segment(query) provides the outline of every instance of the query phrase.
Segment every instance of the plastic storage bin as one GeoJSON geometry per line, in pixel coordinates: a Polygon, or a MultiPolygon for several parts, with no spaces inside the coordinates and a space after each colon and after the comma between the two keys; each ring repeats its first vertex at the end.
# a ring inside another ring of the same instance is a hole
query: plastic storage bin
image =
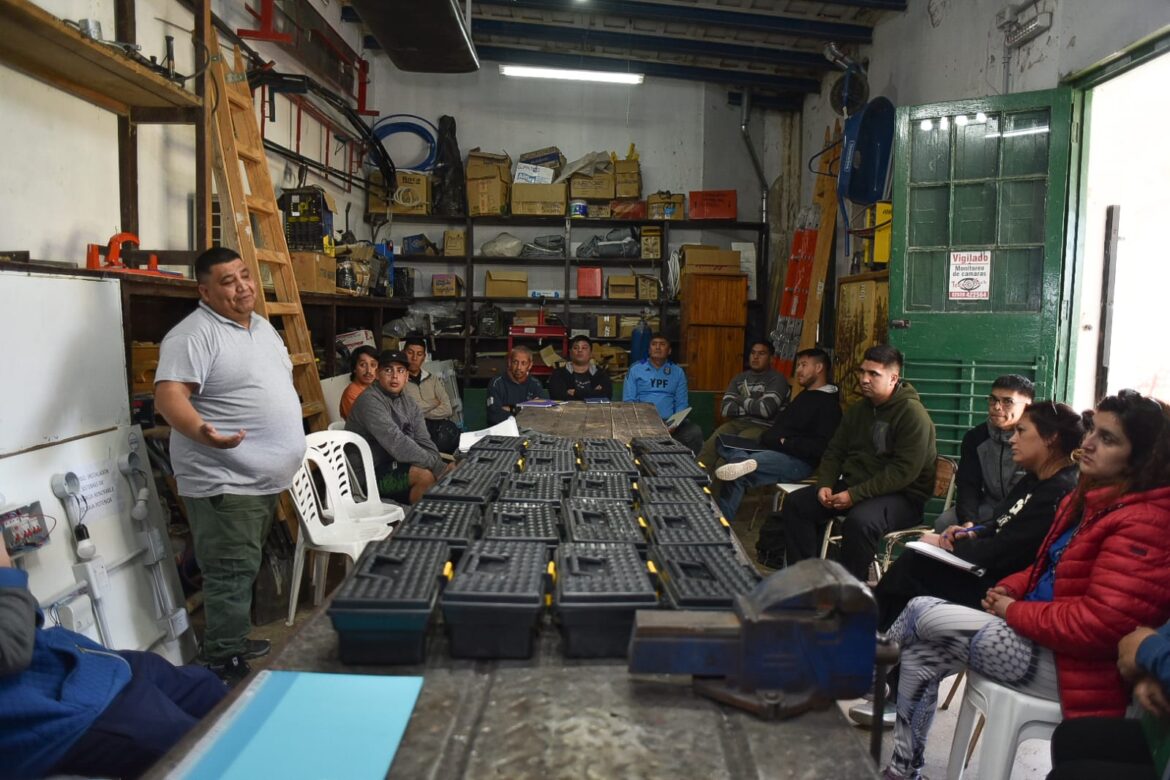
{"type": "Polygon", "coordinates": [[[527,443],[527,439],[523,437],[511,436],[490,435],[482,438],[475,443],[469,450],[469,452],[492,450],[515,452],[519,452],[526,448],[527,443]]]}
{"type": "Polygon", "coordinates": [[[588,472],[603,472],[623,474],[632,479],[637,478],[639,474],[638,468],[632,456],[627,452],[592,452],[581,455],[580,464],[582,470],[588,472]]]}
{"type": "Polygon", "coordinates": [[[715,544],[730,545],[730,526],[724,517],[715,517],[708,506],[688,504],[671,505],[660,504],[645,506],[642,517],[647,526],[650,542],[657,545],[680,544],[715,544]]]}
{"type": "Polygon", "coordinates": [[[617,543],[566,543],[557,550],[556,583],[554,603],[563,639],[563,654],[568,657],[626,657],[636,609],[657,608],[658,597],[647,567],[634,545],[617,543]]]}
{"type": "Polygon", "coordinates": [[[342,662],[349,664],[415,664],[424,662],[427,630],[440,589],[440,578],[447,563],[448,548],[445,543],[436,541],[391,539],[371,544],[339,589],[327,612],[339,637],[339,655],[342,662]]]}
{"type": "Polygon", "coordinates": [[[427,497],[412,507],[404,520],[394,532],[394,539],[420,539],[442,541],[449,545],[453,559],[457,560],[476,537],[478,528],[482,523],[482,505],[460,501],[439,501],[427,497]]]}
{"type": "Polygon", "coordinates": [[[585,498],[621,501],[632,504],[634,499],[631,480],[627,475],[604,472],[594,473],[585,472],[574,475],[569,486],[569,496],[573,498],[585,498]]]}
{"type": "Polygon", "coordinates": [[[672,608],[683,609],[731,609],[735,595],[751,591],[761,578],[750,566],[740,561],[730,545],[674,545],[662,546],[652,545],[649,550],[649,559],[655,563],[662,585],[664,602],[672,608]]]}
{"type": "Polygon", "coordinates": [[[701,486],[695,481],[691,479],[671,477],[645,477],[636,481],[636,488],[640,504],[644,505],[663,504],[675,505],[682,504],[697,504],[710,506],[713,511],[718,511],[713,503],[709,489],[701,486]]]}
{"type": "Polygon", "coordinates": [[[585,455],[604,452],[613,453],[622,453],[629,454],[630,448],[618,440],[612,439],[588,438],[577,441],[577,447],[580,454],[585,455]]]}
{"type": "Polygon", "coordinates": [[[565,476],[554,473],[522,473],[511,476],[502,486],[498,498],[499,502],[516,503],[548,503],[559,504],[564,496],[565,476]]]}
{"type": "Polygon", "coordinates": [[[499,484],[505,476],[505,473],[482,467],[460,466],[433,485],[425,494],[428,499],[435,500],[462,501],[479,504],[483,504],[494,499],[499,490],[499,484]]]}
{"type": "Polygon", "coordinates": [[[564,450],[530,450],[526,452],[521,460],[520,469],[525,474],[552,473],[567,477],[579,472],[576,456],[572,449],[564,450]]]}
{"type": "Polygon", "coordinates": [[[690,451],[685,454],[677,453],[651,453],[640,456],[639,461],[640,467],[647,476],[662,477],[670,477],[691,479],[702,485],[707,485],[711,482],[708,473],[698,465],[690,451]]]}
{"type": "Polygon", "coordinates": [[[575,449],[575,441],[570,438],[548,434],[533,434],[528,439],[527,449],[530,451],[550,450],[557,451],[563,451],[567,450],[571,451],[575,449]]]}
{"type": "Polygon", "coordinates": [[[560,526],[560,506],[550,503],[509,503],[497,502],[490,507],[484,525],[482,537],[486,539],[504,539],[522,541],[535,541],[545,544],[550,550],[558,545],[561,539],[560,526]]]}
{"type": "Polygon", "coordinates": [[[645,550],[646,538],[637,520],[637,516],[628,502],[575,498],[567,498],[562,505],[562,521],[569,540],[575,542],[609,542],[632,543],[640,550],[645,550]]]}
{"type": "Polygon", "coordinates": [[[474,450],[468,452],[466,456],[459,461],[460,468],[477,468],[503,472],[515,472],[522,454],[518,451],[510,450],[474,450]]]}
{"type": "Polygon", "coordinates": [[[533,651],[533,640],[539,626],[547,590],[548,549],[541,543],[481,539],[472,544],[457,566],[454,576],[439,600],[449,641],[450,654],[454,657],[471,658],[530,658],[533,651]]]}
{"type": "Polygon", "coordinates": [[[637,456],[655,453],[674,453],[685,454],[693,458],[693,453],[687,447],[668,435],[648,437],[636,437],[631,440],[630,447],[637,456]]]}

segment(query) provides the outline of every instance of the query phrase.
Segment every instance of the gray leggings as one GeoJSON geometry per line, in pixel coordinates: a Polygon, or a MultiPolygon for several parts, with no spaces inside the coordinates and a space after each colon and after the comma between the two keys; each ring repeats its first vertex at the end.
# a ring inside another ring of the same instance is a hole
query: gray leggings
{"type": "Polygon", "coordinates": [[[1059,699],[1053,653],[1014,632],[1003,619],[982,611],[956,605],[935,597],[917,597],[911,601],[889,630],[889,636],[902,647],[892,767],[906,776],[922,766],[928,733],[936,710],[939,684],[944,677],[968,668],[991,680],[1026,694],[1055,701],[1059,699]]]}

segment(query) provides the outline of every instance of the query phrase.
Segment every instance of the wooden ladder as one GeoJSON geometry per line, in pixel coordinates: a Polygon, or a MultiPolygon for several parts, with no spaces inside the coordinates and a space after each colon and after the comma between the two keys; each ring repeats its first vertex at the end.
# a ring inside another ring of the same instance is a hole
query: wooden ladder
{"type": "Polygon", "coordinates": [[[293,380],[302,404],[302,413],[310,432],[326,430],[328,421],[320,380],[279,211],[242,58],[238,49],[234,54],[234,69],[230,70],[220,53],[217,36],[213,29],[208,41],[212,63],[209,69],[215,91],[207,97],[216,107],[209,115],[217,193],[220,200],[224,242],[236,250],[247,265],[257,286],[256,312],[267,319],[280,317],[293,368],[293,380]],[[266,298],[261,269],[270,270],[276,297],[266,298]]]}

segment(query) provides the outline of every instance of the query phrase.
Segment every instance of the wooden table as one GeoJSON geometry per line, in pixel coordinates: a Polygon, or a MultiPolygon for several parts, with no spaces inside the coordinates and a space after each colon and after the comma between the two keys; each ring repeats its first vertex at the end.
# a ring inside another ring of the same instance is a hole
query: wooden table
{"type": "Polygon", "coordinates": [[[633,437],[669,435],[661,416],[651,403],[616,402],[607,404],[595,404],[580,402],[571,402],[554,408],[522,408],[515,419],[521,430],[528,429],[547,434],[564,436],[570,438],[612,438],[627,444],[633,437]]]}

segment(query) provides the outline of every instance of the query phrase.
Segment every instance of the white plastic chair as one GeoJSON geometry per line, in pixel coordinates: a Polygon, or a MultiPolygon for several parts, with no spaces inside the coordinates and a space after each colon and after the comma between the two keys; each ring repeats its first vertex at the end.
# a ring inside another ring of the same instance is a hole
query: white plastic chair
{"type": "Polygon", "coordinates": [[[337,420],[339,421],[330,422],[328,426],[328,431],[334,431],[345,430],[346,424],[346,420],[337,420]]]}
{"type": "Polygon", "coordinates": [[[329,553],[346,554],[350,568],[369,542],[386,539],[405,515],[401,506],[382,503],[374,479],[372,457],[367,443],[359,435],[343,431],[324,431],[307,435],[305,458],[290,490],[300,522],[292,576],[288,625],[292,625],[295,616],[306,549],[319,553],[314,574],[314,605],[319,604],[324,597],[326,565],[329,553]],[[357,502],[351,489],[349,467],[345,451],[348,444],[360,452],[366,477],[366,500],[357,502]],[[320,502],[310,466],[315,467],[324,481],[326,502],[320,502]]]}
{"type": "Polygon", "coordinates": [[[977,711],[987,719],[980,763],[980,777],[984,780],[1009,780],[1019,744],[1029,739],[1048,739],[1062,719],[1060,702],[1043,699],[1018,692],[989,680],[972,671],[968,671],[966,689],[957,722],[948,761],[947,780],[960,780],[967,766],[971,743],[978,738],[975,725],[977,711]]]}

